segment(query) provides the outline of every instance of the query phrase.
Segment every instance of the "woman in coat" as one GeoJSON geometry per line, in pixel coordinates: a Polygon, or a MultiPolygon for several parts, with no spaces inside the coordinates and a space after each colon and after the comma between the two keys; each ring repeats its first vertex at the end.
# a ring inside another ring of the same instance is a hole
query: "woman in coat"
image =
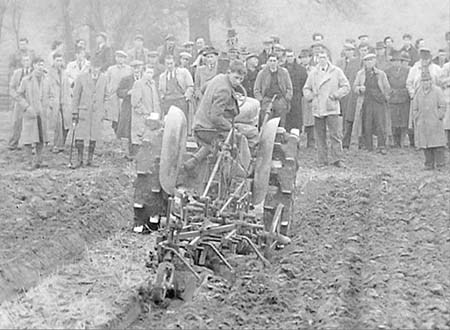
{"type": "Polygon", "coordinates": [[[47,78],[44,73],[44,60],[40,58],[33,59],[33,72],[28,76],[23,79],[17,93],[17,103],[24,109],[23,118],[21,140],[25,148],[29,162],[30,169],[43,167],[42,160],[42,153],[44,145],[48,142],[47,127],[47,110],[49,106],[49,102],[48,98],[49,92],[49,83],[47,78]],[[32,152],[33,145],[35,148],[35,159],[33,165],[32,152]]]}
{"type": "Polygon", "coordinates": [[[75,132],[75,139],[78,152],[78,163],[76,167],[83,166],[83,156],[84,146],[88,144],[88,155],[87,166],[92,166],[93,156],[97,141],[100,141],[102,136],[102,121],[105,115],[105,103],[107,95],[107,81],[105,76],[101,71],[101,64],[97,61],[93,61],[90,71],[82,74],[78,77],[75,83],[75,87],[73,92],[72,109],[73,119],[77,125],[75,132]]]}
{"type": "Polygon", "coordinates": [[[433,84],[431,75],[427,72],[424,72],[421,79],[422,83],[417,92],[412,104],[413,123],[416,130],[416,146],[424,150],[425,162],[425,169],[428,170],[435,168],[442,168],[445,164],[445,145],[446,141],[444,133],[443,122],[446,107],[443,93],[441,89],[433,84]]]}

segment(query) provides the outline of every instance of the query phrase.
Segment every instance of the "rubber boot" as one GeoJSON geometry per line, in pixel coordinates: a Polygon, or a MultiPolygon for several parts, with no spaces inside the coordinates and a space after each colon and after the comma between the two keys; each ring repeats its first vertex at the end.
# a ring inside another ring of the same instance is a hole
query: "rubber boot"
{"type": "Polygon", "coordinates": [[[414,131],[412,130],[411,129],[408,133],[409,140],[410,144],[410,147],[415,147],[415,142],[414,131]]]}
{"type": "Polygon", "coordinates": [[[189,159],[188,159],[184,165],[184,169],[188,172],[193,174],[193,173],[198,166],[203,160],[207,158],[211,151],[211,148],[208,146],[201,146],[197,152],[189,159]]]}
{"type": "Polygon", "coordinates": [[[84,145],[84,141],[80,140],[76,140],[75,145],[76,143],[77,153],[77,158],[78,162],[77,163],[73,168],[79,168],[83,166],[83,161],[84,145]]]}
{"type": "Polygon", "coordinates": [[[96,141],[90,141],[89,144],[88,151],[88,155],[87,164],[85,165],[92,167],[99,167],[93,164],[93,159],[96,143],[96,141]]]}
{"type": "Polygon", "coordinates": [[[26,144],[28,145],[24,145],[27,161],[25,168],[27,170],[32,170],[36,168],[33,165],[33,148],[31,144],[26,144]]]}
{"type": "Polygon", "coordinates": [[[313,148],[315,147],[315,143],[314,128],[313,126],[308,126],[310,127],[305,127],[305,131],[307,136],[307,143],[306,147],[309,148],[313,148]]]}
{"type": "Polygon", "coordinates": [[[43,147],[43,143],[37,143],[36,146],[35,165],[34,163],[35,168],[38,168],[49,167],[45,164],[43,164],[42,157],[43,147]]]}

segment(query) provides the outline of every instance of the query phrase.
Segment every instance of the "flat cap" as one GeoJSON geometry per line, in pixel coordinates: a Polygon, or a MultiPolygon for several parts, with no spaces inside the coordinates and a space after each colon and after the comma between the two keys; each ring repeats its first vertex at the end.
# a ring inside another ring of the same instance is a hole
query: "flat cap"
{"type": "Polygon", "coordinates": [[[184,57],[189,59],[193,57],[192,56],[190,53],[186,52],[180,52],[179,56],[181,57],[179,58],[184,57]]]}
{"type": "Polygon", "coordinates": [[[158,57],[159,55],[157,51],[149,51],[148,53],[148,57],[158,57]]]}
{"type": "Polygon", "coordinates": [[[142,61],[138,60],[133,60],[130,64],[130,66],[134,67],[137,66],[142,66],[144,63],[142,61]]]}
{"type": "Polygon", "coordinates": [[[354,50],[356,49],[355,45],[354,45],[350,43],[345,43],[344,45],[344,49],[347,50],[354,50]]]}
{"type": "Polygon", "coordinates": [[[311,54],[311,50],[306,48],[302,49],[301,50],[298,57],[300,58],[305,57],[309,57],[313,54],[311,54]]]}
{"type": "Polygon", "coordinates": [[[175,40],[175,36],[172,34],[168,34],[165,38],[166,42],[168,40],[175,40]]]}
{"type": "Polygon", "coordinates": [[[282,50],[283,51],[287,49],[282,45],[278,43],[274,45],[273,48],[278,50],[282,50]]]}
{"type": "Polygon", "coordinates": [[[219,51],[213,47],[212,46],[208,46],[204,48],[202,53],[203,53],[204,57],[205,56],[212,54],[216,55],[217,56],[219,55],[219,51]]]}
{"type": "Polygon", "coordinates": [[[183,43],[183,47],[192,47],[196,44],[195,43],[191,41],[186,41],[188,42],[183,43]]]}
{"type": "Polygon", "coordinates": [[[248,54],[245,58],[246,62],[247,61],[252,58],[257,58],[259,59],[258,55],[255,53],[252,53],[248,54]]]}
{"type": "Polygon", "coordinates": [[[364,62],[366,60],[368,60],[375,59],[376,57],[376,55],[372,53],[369,53],[363,57],[364,62]]]}
{"type": "Polygon", "coordinates": [[[366,37],[366,38],[369,37],[368,34],[362,34],[358,36],[358,40],[359,39],[366,37]]]}
{"type": "Polygon", "coordinates": [[[100,36],[104,38],[106,41],[107,39],[107,33],[105,32],[100,32],[96,34],[96,36],[100,36]]]}
{"type": "Polygon", "coordinates": [[[128,57],[128,55],[125,51],[121,50],[117,50],[115,53],[116,56],[118,56],[126,58],[128,57]]]}
{"type": "Polygon", "coordinates": [[[272,44],[273,44],[273,39],[265,39],[264,41],[263,39],[263,44],[267,45],[272,44]]]}

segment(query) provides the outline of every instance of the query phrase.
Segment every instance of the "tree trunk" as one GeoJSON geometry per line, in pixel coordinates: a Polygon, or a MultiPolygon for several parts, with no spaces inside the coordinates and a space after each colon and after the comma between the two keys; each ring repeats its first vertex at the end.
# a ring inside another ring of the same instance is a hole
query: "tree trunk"
{"type": "Polygon", "coordinates": [[[103,18],[103,8],[102,1],[98,0],[89,0],[89,13],[87,17],[88,21],[87,24],[89,27],[89,43],[91,54],[95,53],[96,45],[96,34],[99,32],[105,32],[105,26],[103,18]]]}
{"type": "Polygon", "coordinates": [[[225,24],[228,29],[232,28],[232,19],[233,7],[232,0],[227,0],[225,3],[225,11],[224,16],[225,20],[225,24]]]}
{"type": "Polygon", "coordinates": [[[71,1],[72,0],[60,0],[61,5],[64,33],[64,39],[66,51],[65,58],[66,61],[72,60],[74,57],[75,51],[74,46],[74,42],[72,32],[73,31],[70,13],[69,9],[71,1]]]}
{"type": "Polygon", "coordinates": [[[9,4],[9,0],[1,0],[0,3],[0,41],[1,39],[2,32],[4,17],[5,17],[5,13],[7,9],[9,4]]]}
{"type": "Polygon", "coordinates": [[[210,16],[211,14],[208,2],[208,0],[192,0],[188,10],[189,34],[190,40],[193,40],[197,37],[203,37],[208,45],[211,41],[210,34],[210,16]]]}

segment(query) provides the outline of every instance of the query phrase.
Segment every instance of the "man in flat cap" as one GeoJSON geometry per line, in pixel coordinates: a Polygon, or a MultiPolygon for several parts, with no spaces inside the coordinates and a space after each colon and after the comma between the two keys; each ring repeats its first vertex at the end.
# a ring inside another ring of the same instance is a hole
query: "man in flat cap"
{"type": "Polygon", "coordinates": [[[128,49],[127,55],[128,53],[128,61],[131,62],[135,60],[139,60],[146,64],[148,63],[148,55],[149,51],[148,49],[144,47],[144,38],[142,34],[137,34],[134,39],[133,43],[134,47],[129,50],[128,49]]]}
{"type": "Polygon", "coordinates": [[[120,109],[120,104],[119,99],[117,95],[117,90],[120,83],[123,78],[127,76],[131,75],[132,71],[131,67],[126,63],[128,57],[127,53],[122,50],[115,51],[115,58],[116,64],[110,66],[106,72],[107,88],[107,98],[105,106],[106,113],[105,120],[110,121],[112,129],[116,132],[117,128],[118,121],[120,109]]]}
{"type": "MultiPolygon", "coordinates": [[[[180,52],[179,57],[179,67],[185,68],[189,70],[191,73],[190,69],[191,70],[192,55],[188,52],[180,52]]],[[[192,76],[192,73],[191,74],[192,76]]]]}
{"type": "Polygon", "coordinates": [[[194,89],[196,98],[199,102],[206,89],[208,82],[218,74],[218,58],[219,52],[215,48],[210,46],[206,48],[203,52],[203,56],[205,57],[205,64],[198,67],[195,73],[195,80],[194,78],[195,85],[194,89]]]}
{"type": "Polygon", "coordinates": [[[158,50],[159,59],[159,63],[164,64],[166,56],[171,55],[176,59],[174,60],[178,60],[179,49],[177,48],[176,43],[176,39],[174,35],[172,34],[168,34],[165,39],[165,44],[158,47],[157,52],[158,50]]]}
{"type": "Polygon", "coordinates": [[[248,96],[254,98],[254,87],[256,80],[257,75],[259,71],[259,62],[258,55],[257,55],[253,53],[247,56],[245,60],[246,67],[247,71],[244,79],[242,83],[243,87],[246,89],[247,93],[248,96]]]}
{"type": "Polygon", "coordinates": [[[409,56],[411,59],[409,65],[412,67],[419,59],[419,57],[418,50],[413,46],[412,41],[412,35],[408,33],[405,33],[402,38],[403,42],[403,47],[399,50],[402,52],[407,52],[409,56]]]}
{"type": "MultiPolygon", "coordinates": [[[[355,113],[357,94],[351,90],[348,94],[341,99],[340,103],[341,107],[341,111],[343,118],[343,137],[342,144],[344,149],[349,149],[351,140],[352,130],[355,113]]],[[[351,86],[353,86],[357,74],[361,67],[360,59],[355,56],[355,51],[356,47],[350,43],[344,43],[344,58],[339,61],[336,65],[343,71],[351,86]]]]}
{"type": "Polygon", "coordinates": [[[117,138],[121,139],[121,143],[122,151],[125,151],[128,147],[128,157],[134,157],[137,150],[133,150],[131,142],[131,130],[132,112],[131,99],[132,89],[136,81],[141,79],[142,75],[143,61],[135,60],[130,63],[132,69],[132,73],[122,78],[116,91],[117,95],[121,100],[121,104],[116,134],[117,134],[117,138]]]}
{"type": "MultiPolygon", "coordinates": [[[[410,69],[408,65],[410,58],[406,52],[402,53],[396,51],[392,53],[391,66],[385,70],[392,91],[389,99],[388,106],[391,119],[391,123],[393,138],[393,143],[394,147],[402,147],[402,143],[407,132],[408,128],[410,104],[410,100],[406,86],[406,82],[408,75],[410,69]]],[[[414,146],[414,138],[410,136],[410,142],[412,142],[412,146],[414,146]]]]}
{"type": "Polygon", "coordinates": [[[358,143],[359,137],[363,134],[365,147],[369,151],[373,151],[373,135],[377,135],[377,147],[379,152],[384,155],[387,153],[386,148],[386,109],[391,89],[385,73],[376,67],[376,54],[370,53],[363,58],[364,68],[359,71],[354,82],[354,92],[358,94],[358,98],[356,108],[353,129],[353,135],[358,143]]]}
{"type": "MultiPolygon", "coordinates": [[[[409,72],[406,84],[410,98],[413,101],[420,86],[422,81],[421,79],[422,75],[422,72],[429,72],[435,86],[440,86],[440,79],[442,72],[440,67],[432,62],[432,57],[430,48],[423,48],[419,50],[419,55],[420,59],[412,66],[409,72]]],[[[416,129],[414,125],[413,117],[410,111],[409,125],[409,129],[414,129],[414,136],[416,133],[416,129]]]]}
{"type": "Polygon", "coordinates": [[[107,35],[105,32],[101,32],[97,34],[96,39],[97,46],[93,56],[92,61],[96,61],[96,62],[101,64],[101,71],[104,72],[114,63],[113,54],[112,48],[111,47],[107,45],[107,39],[108,41],[107,35]]]}
{"type": "Polygon", "coordinates": [[[329,158],[331,158],[329,163],[337,167],[343,167],[342,136],[339,127],[340,104],[339,100],[350,92],[350,86],[348,81],[341,69],[331,63],[326,52],[322,51],[319,55],[318,64],[309,74],[303,90],[303,94],[307,101],[311,102],[313,114],[315,122],[315,132],[317,147],[317,152],[318,162],[320,167],[328,165],[329,158]],[[330,155],[328,155],[327,139],[327,135],[329,136],[331,149],[330,155]]]}
{"type": "Polygon", "coordinates": [[[102,64],[98,59],[92,59],[91,66],[89,72],[80,74],[76,80],[73,93],[72,106],[72,111],[73,121],[78,124],[75,133],[75,144],[78,151],[78,161],[75,168],[83,166],[84,162],[83,156],[85,147],[88,146],[88,153],[87,166],[93,166],[93,158],[95,149],[97,144],[102,138],[102,119],[105,114],[105,110],[104,106],[107,93],[107,83],[105,75],[101,72],[102,64]]]}
{"type": "Polygon", "coordinates": [[[433,84],[433,79],[428,71],[422,71],[421,76],[421,84],[412,103],[412,115],[416,131],[415,137],[417,148],[423,149],[425,158],[425,170],[440,169],[444,168],[445,164],[445,146],[447,141],[444,132],[443,120],[446,112],[446,102],[442,90],[437,86],[433,84]]]}

